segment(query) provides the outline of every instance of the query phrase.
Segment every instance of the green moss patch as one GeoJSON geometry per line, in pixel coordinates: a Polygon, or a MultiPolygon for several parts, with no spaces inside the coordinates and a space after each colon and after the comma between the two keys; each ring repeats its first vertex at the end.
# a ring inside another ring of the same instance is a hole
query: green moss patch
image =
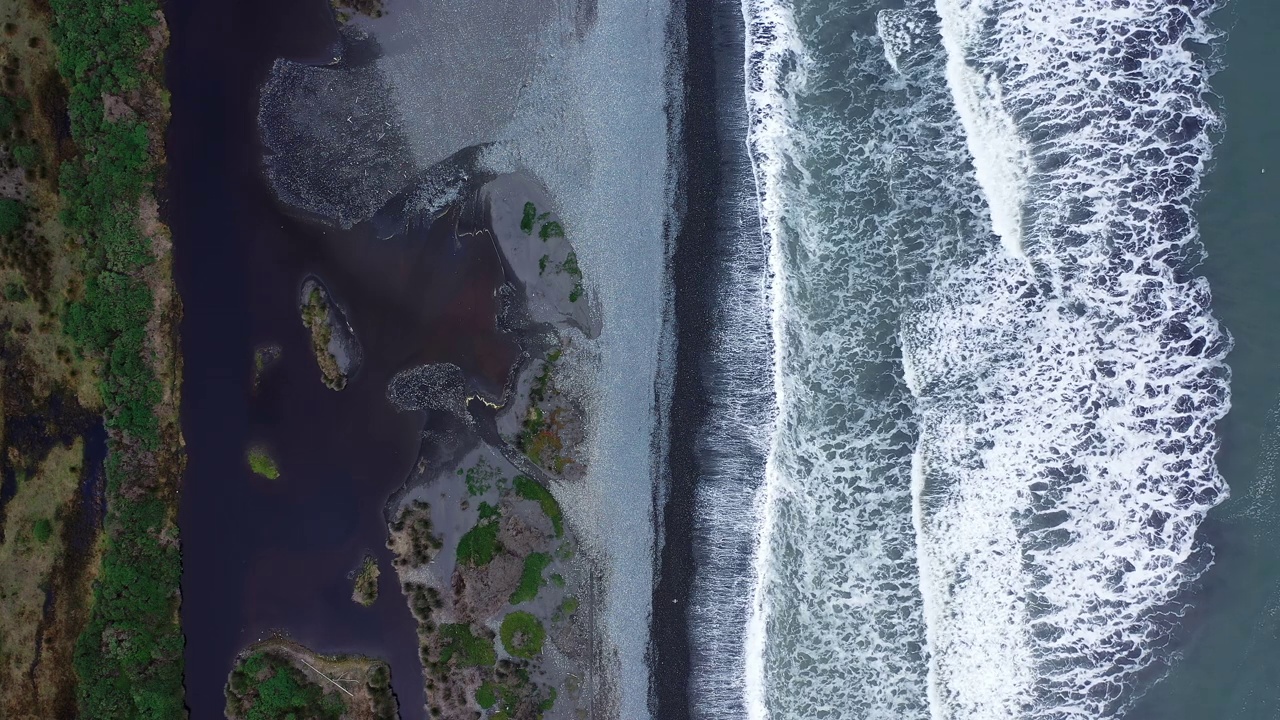
{"type": "Polygon", "coordinates": [[[514,478],[513,484],[518,496],[537,502],[552,523],[557,537],[563,537],[563,517],[561,508],[549,490],[528,476],[521,475],[514,478]]]}
{"type": "Polygon", "coordinates": [[[512,656],[530,659],[540,654],[545,638],[545,629],[537,618],[529,612],[517,611],[509,614],[505,617],[501,625],[500,634],[504,648],[512,656]]]}
{"type": "Polygon", "coordinates": [[[439,661],[442,666],[455,659],[460,666],[481,667],[490,667],[496,663],[496,652],[491,639],[474,636],[470,624],[462,623],[442,624],[439,629],[439,634],[443,642],[439,661]]]}
{"type": "Polygon", "coordinates": [[[533,600],[545,583],[542,575],[547,566],[552,562],[552,557],[545,553],[534,552],[526,556],[520,581],[518,587],[509,597],[509,602],[514,605],[533,600]]]}
{"type": "Polygon", "coordinates": [[[493,683],[485,682],[477,690],[475,696],[478,705],[483,709],[490,709],[497,703],[497,688],[493,683]]]}
{"type": "Polygon", "coordinates": [[[499,529],[498,519],[499,515],[497,508],[486,503],[482,503],[480,509],[480,518],[476,525],[459,539],[457,550],[457,560],[458,564],[480,567],[487,565],[493,560],[500,548],[497,537],[499,529]]]}

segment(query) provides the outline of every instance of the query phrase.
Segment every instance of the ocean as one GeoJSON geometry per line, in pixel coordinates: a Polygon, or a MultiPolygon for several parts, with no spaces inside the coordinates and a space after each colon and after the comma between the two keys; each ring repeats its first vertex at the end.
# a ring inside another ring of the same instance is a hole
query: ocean
{"type": "MultiPolygon", "coordinates": [[[[943,0],[743,0],[742,108],[717,93],[722,121],[717,132],[722,155],[740,143],[750,154],[750,172],[723,171],[717,199],[715,291],[704,314],[718,335],[699,372],[708,408],[699,427],[688,624],[690,716],[713,718],[935,718],[1272,717],[1277,701],[1274,665],[1276,564],[1267,554],[1275,512],[1268,494],[1277,456],[1277,379],[1270,333],[1275,315],[1263,155],[1271,97],[1257,86],[1277,12],[1259,3],[1072,0],[1056,3],[943,0]]],[[[732,52],[716,52],[716,87],[732,82],[732,52]]]]}

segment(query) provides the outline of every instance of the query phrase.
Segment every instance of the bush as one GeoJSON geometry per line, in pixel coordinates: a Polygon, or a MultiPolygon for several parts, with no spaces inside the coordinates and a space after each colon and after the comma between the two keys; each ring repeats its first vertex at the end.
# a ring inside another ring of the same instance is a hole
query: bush
{"type": "Polygon", "coordinates": [[[523,213],[520,225],[521,230],[527,235],[531,234],[533,229],[533,225],[537,214],[535,205],[531,202],[526,202],[523,207],[523,213]]]}
{"type": "Polygon", "coordinates": [[[16,163],[23,168],[33,168],[40,164],[41,154],[39,146],[35,144],[24,144],[13,147],[12,154],[16,163]]]}
{"type": "Polygon", "coordinates": [[[553,237],[564,237],[564,230],[560,223],[554,221],[550,221],[543,224],[539,231],[540,238],[545,241],[553,237]]]}
{"type": "Polygon", "coordinates": [[[518,611],[508,614],[501,623],[500,634],[504,647],[510,655],[523,658],[532,658],[540,654],[545,638],[545,630],[540,621],[530,613],[522,611],[518,611]]]}
{"type": "Polygon", "coordinates": [[[33,530],[33,535],[36,540],[42,544],[47,543],[51,536],[53,530],[51,521],[46,518],[41,518],[34,523],[33,530]]]}
{"type": "Polygon", "coordinates": [[[0,235],[10,235],[26,226],[27,208],[23,203],[17,200],[6,198],[0,198],[0,235]]]}

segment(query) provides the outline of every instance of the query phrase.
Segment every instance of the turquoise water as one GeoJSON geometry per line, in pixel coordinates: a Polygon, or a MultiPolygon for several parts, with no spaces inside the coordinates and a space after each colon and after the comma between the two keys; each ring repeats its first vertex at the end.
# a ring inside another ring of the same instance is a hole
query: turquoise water
{"type": "Polygon", "coordinates": [[[1212,284],[1214,312],[1236,341],[1227,363],[1232,367],[1232,409],[1219,427],[1223,443],[1217,464],[1231,489],[1231,498],[1212,511],[1201,530],[1216,547],[1216,564],[1204,577],[1205,586],[1191,617],[1194,626],[1182,659],[1133,712],[1132,718],[1250,720],[1280,716],[1280,511],[1276,498],[1280,441],[1280,255],[1277,239],[1277,200],[1280,196],[1280,89],[1273,79],[1274,68],[1280,67],[1280,6],[1268,0],[1233,0],[1214,20],[1229,33],[1221,51],[1226,67],[1211,80],[1226,115],[1226,131],[1205,184],[1207,194],[1201,204],[1202,239],[1209,255],[1201,270],[1212,284]]]}

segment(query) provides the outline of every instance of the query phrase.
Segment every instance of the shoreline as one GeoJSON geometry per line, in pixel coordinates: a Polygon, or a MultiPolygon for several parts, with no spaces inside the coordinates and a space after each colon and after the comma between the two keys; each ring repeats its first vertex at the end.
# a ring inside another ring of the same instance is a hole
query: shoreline
{"type": "MultiPolygon", "coordinates": [[[[734,322],[723,288],[734,281],[734,267],[744,259],[733,243],[750,242],[750,222],[758,221],[753,198],[741,198],[735,181],[753,182],[748,151],[737,143],[740,133],[726,113],[744,104],[742,71],[745,48],[740,4],[731,0],[710,5],[687,2],[684,8],[685,31],[688,36],[683,78],[685,103],[681,189],[686,205],[671,261],[676,339],[674,382],[670,412],[670,440],[667,462],[672,477],[666,506],[660,509],[665,532],[654,590],[651,632],[652,686],[656,717],[678,719],[697,717],[736,717],[745,713],[741,699],[698,673],[701,667],[740,667],[744,647],[731,636],[695,637],[700,621],[707,632],[705,612],[738,612],[733,598],[711,597],[712,588],[703,588],[701,598],[694,593],[709,580],[703,575],[720,569],[703,543],[740,543],[743,538],[722,536],[699,515],[700,484],[717,484],[717,469],[739,448],[718,446],[725,441],[742,443],[742,437],[719,437],[733,418],[723,418],[725,394],[734,392],[724,366],[727,350],[718,346],[724,324],[734,322]]],[[[728,512],[727,508],[711,508],[711,512],[728,512]]]]}
{"type": "Polygon", "coordinates": [[[462,718],[501,699],[499,714],[535,711],[545,718],[613,717],[616,681],[609,669],[609,642],[596,632],[603,568],[559,507],[558,490],[587,481],[586,458],[580,455],[590,419],[576,388],[564,387],[564,363],[590,362],[601,317],[574,261],[573,229],[563,230],[553,205],[536,179],[520,172],[494,176],[470,192],[467,215],[484,214],[476,229],[455,227],[455,237],[488,244],[502,264],[505,283],[495,297],[498,331],[512,337],[521,349],[499,398],[487,398],[474,379],[450,364],[418,366],[401,372],[395,385],[420,384],[424,392],[402,386],[399,407],[427,411],[418,463],[385,506],[396,575],[417,620],[423,674],[431,717],[462,718]],[[522,614],[539,627],[537,649],[527,656],[509,644],[507,625],[522,614]],[[542,508],[530,503],[537,487],[543,495],[542,508]]]}

